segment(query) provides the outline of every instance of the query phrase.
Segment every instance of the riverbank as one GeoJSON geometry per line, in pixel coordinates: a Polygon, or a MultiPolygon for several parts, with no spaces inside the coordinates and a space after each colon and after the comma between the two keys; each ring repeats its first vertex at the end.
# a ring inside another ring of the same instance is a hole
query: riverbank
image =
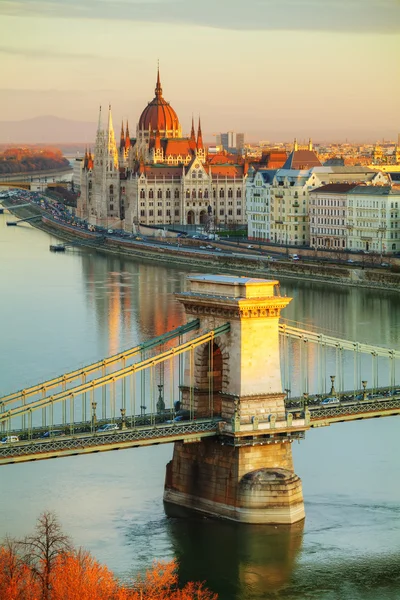
{"type": "Polygon", "coordinates": [[[0,182],[4,183],[11,182],[29,181],[33,178],[37,179],[35,178],[41,177],[46,178],[50,177],[55,174],[60,173],[72,173],[73,170],[71,166],[65,165],[67,166],[60,166],[53,169],[40,170],[19,172],[3,174],[0,174],[0,182]]]}
{"type": "Polygon", "coordinates": [[[221,272],[238,275],[268,278],[303,280],[343,286],[353,286],[371,289],[382,289],[400,292],[400,273],[394,273],[383,268],[367,268],[348,266],[285,260],[271,262],[265,257],[233,256],[210,252],[193,252],[186,246],[176,247],[158,246],[120,238],[92,233],[82,229],[56,221],[35,205],[18,209],[13,208],[12,203],[4,201],[3,205],[21,218],[42,214],[42,221],[32,224],[66,242],[85,241],[90,242],[90,247],[100,253],[117,255],[156,262],[162,264],[173,265],[203,271],[221,272]]]}

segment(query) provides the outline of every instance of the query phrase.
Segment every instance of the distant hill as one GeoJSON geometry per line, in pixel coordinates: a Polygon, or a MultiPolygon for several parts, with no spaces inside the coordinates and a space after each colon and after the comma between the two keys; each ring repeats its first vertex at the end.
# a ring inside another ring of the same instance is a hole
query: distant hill
{"type": "Polygon", "coordinates": [[[52,116],[42,116],[34,118],[18,121],[0,121],[0,143],[5,144],[25,143],[30,144],[44,144],[67,143],[78,142],[89,145],[93,145],[95,139],[96,129],[96,123],[70,120],[52,116]]]}

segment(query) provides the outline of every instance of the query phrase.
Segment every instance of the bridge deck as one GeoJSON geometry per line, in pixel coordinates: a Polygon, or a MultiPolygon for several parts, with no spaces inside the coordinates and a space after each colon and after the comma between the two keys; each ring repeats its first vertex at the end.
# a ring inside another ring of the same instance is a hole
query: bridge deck
{"type": "Polygon", "coordinates": [[[187,443],[197,442],[206,437],[214,436],[218,433],[220,420],[214,419],[202,419],[197,421],[168,423],[114,431],[105,433],[95,432],[89,432],[72,435],[68,435],[47,439],[39,438],[30,440],[6,443],[0,444],[0,466],[6,464],[42,460],[58,457],[130,448],[134,447],[169,443],[180,441],[187,443]]]}

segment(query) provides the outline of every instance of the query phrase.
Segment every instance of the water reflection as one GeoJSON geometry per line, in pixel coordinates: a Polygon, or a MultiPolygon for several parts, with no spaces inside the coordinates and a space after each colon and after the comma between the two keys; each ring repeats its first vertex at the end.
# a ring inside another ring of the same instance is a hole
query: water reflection
{"type": "Polygon", "coordinates": [[[195,580],[206,580],[208,587],[219,594],[220,600],[246,600],[264,597],[264,594],[274,594],[289,584],[299,551],[302,545],[304,521],[291,526],[273,526],[240,524],[204,518],[191,517],[186,513],[186,519],[170,518],[168,528],[175,554],[179,562],[179,576],[182,581],[195,580]]]}

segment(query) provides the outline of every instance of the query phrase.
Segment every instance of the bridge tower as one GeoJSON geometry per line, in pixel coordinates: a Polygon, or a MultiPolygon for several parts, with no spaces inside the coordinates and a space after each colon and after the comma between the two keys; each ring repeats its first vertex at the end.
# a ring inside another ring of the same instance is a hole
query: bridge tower
{"type": "Polygon", "coordinates": [[[230,322],[230,331],[216,338],[210,346],[196,348],[190,364],[185,369],[185,384],[182,389],[182,408],[193,407],[198,418],[212,413],[222,417],[220,436],[189,444],[175,442],[173,457],[167,467],[164,496],[165,508],[170,514],[178,505],[205,514],[250,523],[294,523],[303,519],[305,515],[300,478],[294,473],[291,443],[294,439],[304,436],[307,425],[300,415],[288,414],[285,409],[281,378],[278,323],[281,309],[287,306],[292,299],[276,294],[279,281],[220,275],[189,276],[190,291],[177,295],[190,319],[200,319],[200,333],[211,330],[225,323],[230,322]]]}

